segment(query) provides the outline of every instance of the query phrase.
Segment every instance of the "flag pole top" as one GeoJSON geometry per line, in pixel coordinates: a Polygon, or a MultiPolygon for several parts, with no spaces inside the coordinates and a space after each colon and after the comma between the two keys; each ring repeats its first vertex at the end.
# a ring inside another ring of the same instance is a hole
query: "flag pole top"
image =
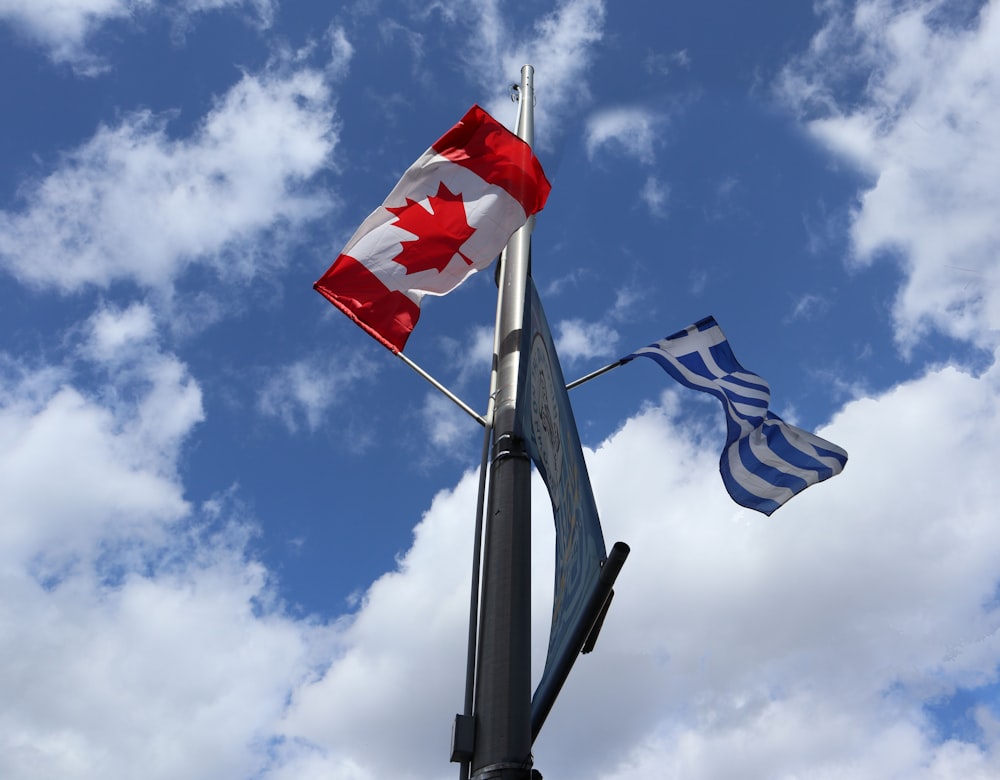
{"type": "Polygon", "coordinates": [[[520,106],[517,130],[517,135],[529,145],[533,147],[534,125],[533,111],[534,105],[534,68],[529,64],[525,64],[521,70],[521,85],[514,85],[520,106]]]}
{"type": "MultiPolygon", "coordinates": [[[[523,321],[524,303],[530,253],[530,238],[534,225],[534,214],[511,237],[506,247],[501,268],[502,302],[495,343],[503,346],[496,356],[497,378],[495,410],[497,417],[494,433],[497,439],[506,434],[513,434],[519,370],[520,352],[519,336],[523,321]]],[[[517,91],[519,106],[516,135],[530,148],[533,142],[534,128],[534,115],[533,67],[527,63],[521,70],[521,81],[517,91]]]]}

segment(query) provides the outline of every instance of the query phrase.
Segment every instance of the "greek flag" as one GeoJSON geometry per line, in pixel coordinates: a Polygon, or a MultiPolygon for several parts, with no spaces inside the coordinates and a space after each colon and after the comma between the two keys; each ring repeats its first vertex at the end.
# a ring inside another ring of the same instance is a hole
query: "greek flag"
{"type": "Polygon", "coordinates": [[[655,360],[675,379],[688,387],[715,395],[722,402],[727,418],[727,441],[720,460],[720,471],[726,488],[736,503],[769,515],[795,495],[811,485],[840,473],[847,461],[847,453],[841,448],[808,432],[788,424],[769,411],[770,387],[763,378],[743,368],[736,359],[724,334],[713,317],[708,317],[683,330],[622,358],[622,364],[640,356],[655,360]]]}

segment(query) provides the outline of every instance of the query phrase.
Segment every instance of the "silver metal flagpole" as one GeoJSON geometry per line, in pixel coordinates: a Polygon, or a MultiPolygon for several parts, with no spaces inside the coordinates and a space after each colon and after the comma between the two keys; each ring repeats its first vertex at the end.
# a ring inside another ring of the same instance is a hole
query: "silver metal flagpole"
{"type": "MultiPolygon", "coordinates": [[[[530,237],[534,222],[533,217],[509,239],[501,280],[502,300],[497,338],[497,382],[493,421],[493,457],[490,479],[483,574],[483,586],[474,712],[475,739],[471,765],[474,780],[531,780],[530,589],[531,526],[530,507],[530,463],[523,441],[514,436],[520,356],[520,343],[530,251],[530,237]]],[[[526,64],[521,70],[520,106],[517,135],[530,146],[533,141],[533,68],[526,64]]]]}

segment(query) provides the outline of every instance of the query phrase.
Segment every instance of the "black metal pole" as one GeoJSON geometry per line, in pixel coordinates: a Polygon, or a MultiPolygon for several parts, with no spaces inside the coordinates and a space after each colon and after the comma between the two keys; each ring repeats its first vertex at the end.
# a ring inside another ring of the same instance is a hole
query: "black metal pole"
{"type": "MultiPolygon", "coordinates": [[[[531,572],[530,462],[522,440],[514,436],[521,334],[533,217],[509,240],[503,277],[503,300],[500,315],[496,402],[493,430],[493,455],[488,503],[478,666],[475,695],[475,743],[471,764],[473,780],[531,780],[531,682],[530,678],[531,634],[531,572]]],[[[533,68],[527,64],[521,70],[520,107],[517,135],[530,145],[533,140],[533,68]]]]}

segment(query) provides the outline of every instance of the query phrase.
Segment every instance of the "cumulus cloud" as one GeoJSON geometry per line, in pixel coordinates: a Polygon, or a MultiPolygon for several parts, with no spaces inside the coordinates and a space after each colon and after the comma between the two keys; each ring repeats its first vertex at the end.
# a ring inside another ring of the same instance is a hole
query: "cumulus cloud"
{"type": "MultiPolygon", "coordinates": [[[[587,118],[584,133],[584,142],[589,161],[604,161],[613,155],[633,159],[649,171],[655,166],[657,150],[663,143],[663,131],[668,119],[667,114],[642,106],[620,106],[597,110],[587,118]]],[[[658,174],[649,172],[639,190],[638,200],[654,218],[662,219],[667,216],[670,187],[658,174]]]]}
{"type": "Polygon", "coordinates": [[[592,160],[606,147],[625,155],[647,165],[655,161],[655,150],[659,142],[661,134],[660,129],[665,121],[665,116],[647,108],[631,106],[604,109],[594,113],[587,121],[585,137],[585,141],[588,157],[592,160]]]}
{"type": "Polygon", "coordinates": [[[310,432],[315,432],[326,420],[329,409],[350,397],[349,390],[357,383],[373,377],[378,370],[378,364],[353,356],[324,353],[305,357],[287,365],[267,370],[267,376],[258,394],[256,407],[263,415],[280,419],[291,433],[298,431],[303,421],[310,432]]]}
{"type": "MultiPolygon", "coordinates": [[[[205,537],[175,529],[170,538],[134,550],[105,553],[99,567],[77,566],[56,581],[40,581],[30,569],[15,567],[6,551],[1,579],[6,597],[0,607],[0,656],[4,661],[0,676],[5,695],[0,711],[4,734],[0,739],[0,772],[13,780],[37,777],[92,778],[96,772],[108,778],[250,777],[269,765],[274,724],[284,707],[288,691],[311,675],[324,634],[323,628],[287,618],[274,597],[266,570],[247,555],[245,534],[233,527],[205,537]]],[[[89,504],[92,494],[81,493],[80,503],[89,504]]]]}
{"type": "MultiPolygon", "coordinates": [[[[806,776],[988,777],[1000,764],[991,712],[969,712],[984,728],[979,740],[942,739],[925,704],[993,681],[1000,656],[1000,619],[993,596],[997,580],[995,512],[1000,488],[991,477],[1000,422],[1000,370],[977,377],[947,366],[883,394],[850,403],[819,433],[846,446],[853,458],[844,474],[805,492],[769,520],[733,505],[725,493],[716,469],[724,431],[680,405],[650,406],[587,456],[607,540],[626,540],[634,550],[619,579],[616,598],[595,653],[580,659],[534,750],[542,773],[622,780],[649,776],[652,767],[672,767],[695,779],[743,774],[762,778],[787,770],[806,776]],[[937,411],[934,427],[914,425],[912,414],[932,403],[937,411]],[[941,480],[912,482],[912,473],[937,473],[941,480]]],[[[313,760],[330,767],[353,766],[356,778],[407,775],[443,778],[448,726],[461,701],[467,572],[476,479],[470,472],[454,490],[440,493],[416,530],[414,543],[398,566],[368,589],[358,613],[340,628],[341,652],[323,677],[298,691],[283,723],[284,733],[314,746],[313,760]],[[345,711],[337,703],[360,698],[365,705],[345,711]]],[[[535,676],[541,670],[552,586],[551,517],[544,489],[536,479],[533,496],[535,676]]]]}
{"type": "Polygon", "coordinates": [[[792,321],[800,319],[809,320],[814,318],[828,308],[829,304],[828,300],[821,295],[810,293],[806,293],[797,297],[794,303],[792,313],[787,317],[787,321],[792,321]]]}
{"type": "Polygon", "coordinates": [[[87,49],[87,41],[96,30],[112,21],[130,17],[138,11],[152,7],[152,0],[0,0],[0,19],[5,20],[28,39],[44,48],[55,63],[70,63],[77,72],[86,75],[96,75],[107,67],[101,58],[87,49]]]}
{"type": "MultiPolygon", "coordinates": [[[[790,771],[811,776],[989,777],[998,769],[996,714],[981,706],[968,714],[980,736],[941,738],[926,704],[994,682],[1000,657],[996,508],[1000,493],[994,474],[1000,430],[1000,368],[978,375],[944,366],[882,394],[850,402],[818,433],[845,446],[853,457],[844,474],[804,492],[770,519],[750,513],[728,500],[716,467],[724,435],[718,409],[671,396],[642,410],[587,455],[606,539],[627,541],[633,549],[595,653],[580,659],[534,750],[538,767],[552,775],[630,780],[666,765],[695,778],[790,771]]],[[[150,462],[136,416],[158,421],[166,408],[191,409],[188,388],[152,370],[164,361],[140,305],[97,312],[81,334],[95,356],[111,343],[135,344],[136,372],[148,365],[146,391],[99,400],[67,388],[65,376],[7,368],[0,426],[0,494],[4,518],[0,573],[8,597],[0,608],[0,667],[7,696],[0,708],[5,740],[0,769],[15,780],[39,775],[130,777],[291,777],[301,770],[339,778],[446,777],[450,720],[461,706],[475,473],[436,496],[395,568],[367,588],[355,612],[325,627],[289,617],[272,594],[268,573],[246,553],[246,524],[229,523],[206,535],[182,520],[226,516],[225,499],[200,511],[184,501],[174,471],[175,449],[150,462]],[[39,551],[67,550],[61,566],[40,567],[39,551]],[[58,472],[60,490],[39,491],[58,472]],[[163,401],[146,403],[159,385],[163,401]]],[[[533,617],[535,677],[544,657],[553,577],[551,513],[543,485],[533,483],[533,617]]],[[[176,412],[171,440],[188,435],[198,416],[176,412]]],[[[109,377],[124,368],[108,359],[109,377]]]]}
{"type": "Polygon", "coordinates": [[[432,457],[437,460],[443,456],[452,455],[464,461],[468,453],[463,445],[475,440],[475,433],[478,427],[469,415],[452,401],[437,391],[426,394],[420,412],[424,429],[431,445],[429,452],[433,453],[432,457]]]}
{"type": "Polygon", "coordinates": [[[93,558],[105,539],[135,535],[150,539],[189,509],[175,480],[175,465],[182,443],[203,416],[200,388],[177,357],[161,352],[145,326],[142,306],[123,311],[102,310],[92,317],[81,353],[93,356],[107,371],[108,381],[97,394],[86,393],[70,382],[71,372],[24,368],[11,359],[4,361],[4,403],[0,410],[2,450],[0,457],[0,512],[11,521],[2,526],[6,552],[22,561],[47,559],[54,570],[76,560],[93,558]],[[106,350],[111,343],[117,348],[113,354],[106,350]]]}
{"type": "MultiPolygon", "coordinates": [[[[194,506],[179,476],[181,453],[204,415],[200,388],[181,359],[162,348],[155,306],[135,303],[101,307],[69,338],[79,341],[74,360],[48,367],[0,356],[0,684],[0,773],[3,777],[132,778],[451,777],[447,734],[462,697],[475,474],[435,497],[394,568],[366,589],[355,610],[326,625],[291,617],[276,595],[270,573],[251,554],[252,524],[226,496],[194,506]]],[[[978,374],[941,366],[884,393],[853,399],[818,433],[846,447],[852,458],[844,474],[804,492],[771,519],[752,514],[731,503],[716,472],[723,431],[718,409],[670,396],[637,412],[587,456],[606,537],[633,546],[595,653],[580,659],[535,748],[536,765],[548,776],[622,780],[672,773],[692,778],[798,776],[951,778],[995,777],[1000,769],[998,714],[989,703],[968,707],[969,735],[941,735],[931,706],[996,683],[1000,657],[996,450],[1000,435],[1000,367],[978,374]]],[[[0,215],[1,262],[20,279],[69,291],[127,281],[152,288],[175,281],[190,262],[213,268],[257,231],[306,219],[327,204],[299,187],[329,154],[333,140],[319,132],[331,110],[316,73],[246,76],[190,139],[169,139],[163,119],[132,115],[67,155],[65,166],[28,188],[22,210],[0,215]],[[252,122],[272,120],[286,147],[267,146],[269,165],[254,168],[252,122]],[[192,164],[214,157],[254,195],[249,203],[192,164]],[[140,262],[118,248],[119,239],[136,245],[143,230],[167,246],[140,262]],[[157,219],[172,202],[165,179],[191,207],[167,229],[157,219]],[[119,204],[109,178],[94,175],[101,156],[116,163],[124,197],[119,204]],[[223,227],[216,232],[198,215],[212,186],[223,227]],[[29,235],[51,254],[29,255],[29,235]]],[[[907,140],[893,111],[871,126],[880,94],[849,109],[830,82],[804,67],[800,107],[828,111],[810,125],[822,139],[822,120],[859,116],[824,139],[878,178],[871,193],[905,161],[886,139],[907,140]]],[[[293,427],[321,425],[342,384],[306,357],[266,384],[258,408],[293,427]]],[[[543,485],[533,484],[535,678],[544,657],[553,579],[551,518],[543,485]]],[[[930,271],[931,227],[863,220],[890,212],[866,197],[854,219],[857,251],[905,238],[911,281],[930,271]]],[[[602,24],[602,4],[570,2],[549,17],[576,47],[566,66],[583,67],[602,24]]],[[[935,40],[943,53],[981,36],[986,12],[975,27],[959,29],[914,14],[892,41],[935,40]]],[[[577,322],[580,355],[615,349],[613,327],[577,322]]],[[[845,19],[868,42],[883,34],[861,13],[845,19]]],[[[918,188],[896,202],[902,216],[917,215],[918,188]]],[[[971,192],[961,175],[941,190],[951,198],[971,192]]],[[[966,252],[970,271],[991,274],[989,264],[966,252]]],[[[967,315],[990,324],[988,299],[967,315]]],[[[934,312],[918,295],[911,317],[934,312]]],[[[912,94],[918,106],[929,83],[917,79],[912,94]]],[[[259,256],[239,271],[257,274],[259,256]]]]}
{"type": "Polygon", "coordinates": [[[476,474],[469,472],[454,490],[439,492],[416,531],[413,545],[400,560],[397,569],[381,577],[366,591],[361,609],[338,628],[338,657],[322,677],[297,691],[281,727],[286,738],[304,740],[321,750],[328,773],[343,767],[355,767],[347,777],[374,778],[398,776],[441,777],[450,774],[447,758],[451,721],[463,702],[466,619],[468,614],[473,522],[477,487],[476,474]]]}
{"type": "Polygon", "coordinates": [[[267,26],[271,20],[277,0],[175,0],[165,3],[158,3],[153,0],[0,0],[0,21],[5,20],[30,41],[44,49],[53,63],[70,65],[78,75],[95,76],[105,71],[109,66],[99,52],[93,50],[91,44],[94,35],[103,28],[117,21],[134,19],[144,14],[160,11],[172,15],[179,21],[194,14],[223,9],[248,10],[259,25],[267,26]]]}
{"type": "Polygon", "coordinates": [[[90,332],[88,341],[84,346],[85,353],[97,362],[104,363],[119,362],[133,356],[134,350],[147,348],[149,344],[157,335],[152,309],[144,303],[135,303],[123,310],[103,308],[93,315],[87,324],[90,332]]]}
{"type": "Polygon", "coordinates": [[[620,336],[615,329],[601,322],[586,322],[577,318],[559,321],[556,326],[556,348],[562,362],[572,364],[578,361],[594,357],[609,357],[615,353],[620,336]]]}
{"type": "Polygon", "coordinates": [[[1000,121],[1000,3],[987,1],[970,23],[959,4],[865,0],[852,7],[828,3],[828,23],[813,40],[809,50],[785,70],[780,93],[799,111],[816,140],[862,171],[871,182],[862,189],[851,220],[850,233],[856,262],[868,264],[884,257],[895,258],[907,278],[895,301],[896,339],[907,349],[931,329],[990,348],[995,343],[1000,324],[1000,208],[1000,191],[991,172],[1000,167],[1000,136],[993,131],[1000,121]],[[848,85],[860,75],[867,84],[859,97],[848,85]]]}
{"type": "Polygon", "coordinates": [[[678,50],[670,53],[650,50],[646,55],[643,66],[645,71],[652,76],[666,76],[676,68],[689,70],[691,63],[687,50],[678,50]]]}
{"type": "MultiPolygon", "coordinates": [[[[578,318],[565,319],[556,323],[554,328],[557,351],[564,366],[595,358],[621,357],[620,335],[615,325],[630,321],[634,316],[635,309],[648,297],[648,291],[632,281],[618,288],[615,292],[613,305],[598,319],[593,322],[578,318]]],[[[634,348],[640,345],[629,345],[634,348]]]]}
{"type": "Polygon", "coordinates": [[[202,560],[165,569],[157,565],[149,575],[129,570],[116,584],[107,583],[93,572],[76,571],[46,588],[23,572],[1,574],[7,597],[0,607],[2,678],[5,695],[0,714],[4,728],[0,764],[4,777],[18,780],[42,776],[73,779],[94,777],[207,778],[248,776],[267,763],[267,738],[289,688],[308,674],[310,659],[303,628],[261,604],[269,597],[265,570],[247,561],[238,541],[199,542],[202,560]]]}
{"type": "Polygon", "coordinates": [[[330,52],[330,61],[326,69],[332,77],[339,78],[346,75],[351,61],[354,55],[354,47],[350,42],[343,27],[336,25],[332,25],[327,31],[326,38],[330,52]]]}
{"type": "Polygon", "coordinates": [[[200,389],[177,357],[162,351],[149,308],[138,303],[124,308],[103,307],[66,338],[75,343],[77,359],[65,367],[32,367],[5,356],[0,361],[0,588],[5,595],[0,606],[0,728],[0,776],[17,780],[43,776],[67,778],[208,778],[252,776],[280,760],[274,728],[292,688],[309,679],[329,651],[327,629],[315,622],[289,618],[275,594],[269,573],[248,552],[252,528],[236,501],[224,494],[199,507],[187,500],[177,472],[182,446],[203,417],[200,389]],[[86,366],[89,388],[74,379],[78,362],[86,366]]]}
{"type": "Polygon", "coordinates": [[[667,215],[667,205],[669,200],[670,190],[669,185],[661,181],[658,177],[651,175],[647,178],[640,192],[640,196],[643,202],[651,214],[656,217],[662,218],[667,215]]]}
{"type": "MultiPolygon", "coordinates": [[[[519,73],[524,63],[531,63],[539,73],[545,73],[545,79],[537,88],[541,99],[537,115],[540,128],[558,128],[560,120],[565,118],[572,110],[590,98],[585,75],[596,55],[596,47],[603,39],[605,8],[603,0],[567,0],[558,5],[554,11],[538,19],[530,34],[519,36],[516,43],[509,41],[503,56],[504,74],[519,73]]],[[[543,146],[548,142],[548,130],[540,135],[543,146]]]]}
{"type": "Polygon", "coordinates": [[[0,212],[0,262],[24,284],[53,288],[66,293],[90,286],[105,287],[117,281],[129,281],[163,293],[190,267],[200,264],[225,274],[228,283],[251,278],[272,264],[284,263],[279,251],[282,233],[329,210],[330,196],[309,187],[308,180],[327,165],[336,141],[330,92],[321,72],[275,67],[258,74],[246,74],[218,102],[189,138],[171,138],[168,119],[143,110],[129,115],[115,126],[102,126],[89,141],[67,153],[54,172],[23,187],[21,206],[17,211],[0,212]],[[261,237],[267,236],[270,250],[261,250],[261,237]]]}
{"type": "MultiPolygon", "coordinates": [[[[458,387],[467,386],[475,380],[482,381],[482,377],[489,375],[493,353],[494,332],[492,327],[477,326],[468,330],[461,339],[449,336],[442,337],[440,343],[450,365],[457,370],[455,382],[458,387]]],[[[483,390],[486,388],[476,387],[475,390],[483,390]]]]}
{"type": "Polygon", "coordinates": [[[462,0],[440,0],[430,6],[451,23],[471,26],[474,42],[462,51],[469,71],[483,88],[496,97],[483,102],[487,109],[502,121],[515,118],[506,90],[497,96],[497,86],[519,83],[522,65],[531,64],[545,79],[536,83],[537,106],[535,114],[537,130],[536,143],[543,149],[551,149],[561,123],[577,112],[591,98],[585,74],[595,59],[597,47],[603,39],[605,4],[602,0],[562,0],[553,11],[537,18],[529,31],[512,27],[499,2],[491,0],[470,4],[462,0]]]}

